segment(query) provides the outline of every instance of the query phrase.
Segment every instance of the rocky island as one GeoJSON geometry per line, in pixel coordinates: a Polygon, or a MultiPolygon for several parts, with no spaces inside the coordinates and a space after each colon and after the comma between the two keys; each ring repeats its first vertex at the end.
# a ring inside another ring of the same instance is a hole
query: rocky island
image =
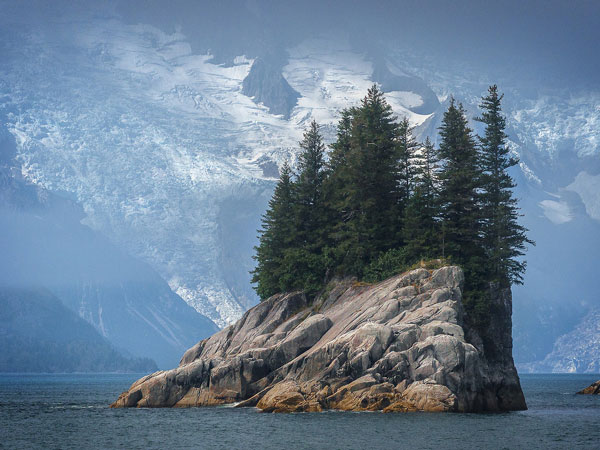
{"type": "Polygon", "coordinates": [[[600,380],[599,380],[588,387],[576,393],[579,394],[600,395],[600,380]]]}
{"type": "Polygon", "coordinates": [[[329,155],[316,120],[310,122],[301,142],[296,171],[285,162],[262,222],[251,280],[262,302],[233,324],[186,351],[178,368],[145,376],[119,397],[113,407],[180,407],[234,404],[276,412],[320,411],[327,409],[354,411],[507,411],[527,408],[512,357],[512,302],[510,286],[521,281],[527,263],[522,259],[527,244],[533,244],[517,221],[519,214],[511,189],[515,184],[506,170],[517,163],[506,144],[505,119],[501,112],[502,95],[493,84],[480,104],[485,131],[477,146],[462,105],[452,98],[443,119],[438,150],[428,139],[420,145],[415,139],[408,119],[397,121],[379,86],[373,84],[359,106],[343,110],[329,155]]]}
{"type": "Polygon", "coordinates": [[[524,410],[526,405],[512,357],[511,316],[512,303],[509,289],[491,291],[493,322],[489,333],[497,338],[484,344],[477,332],[469,326],[462,305],[463,271],[457,266],[447,266],[436,270],[416,269],[372,285],[346,280],[333,282],[311,303],[303,293],[277,294],[246,312],[239,321],[197,344],[186,352],[177,368],[154,373],[137,381],[113,403],[112,407],[178,407],[209,406],[235,403],[239,407],[256,407],[266,412],[294,412],[327,410],[403,412],[410,411],[443,411],[472,412],[524,410]]]}

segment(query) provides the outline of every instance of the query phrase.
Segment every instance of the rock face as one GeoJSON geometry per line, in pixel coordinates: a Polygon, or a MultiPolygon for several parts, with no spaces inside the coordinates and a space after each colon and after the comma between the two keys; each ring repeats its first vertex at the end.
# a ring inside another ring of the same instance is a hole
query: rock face
{"type": "Polygon", "coordinates": [[[237,323],[200,342],[185,353],[178,368],[154,373],[139,380],[118,398],[112,407],[181,407],[214,405],[239,402],[238,406],[255,406],[264,411],[275,412],[320,411],[326,409],[382,411],[499,411],[527,409],[512,358],[510,291],[494,291],[494,325],[491,330],[498,339],[484,349],[480,337],[465,326],[461,296],[463,273],[458,267],[445,267],[432,272],[420,268],[371,286],[345,281],[335,284],[310,305],[301,293],[276,295],[249,310],[237,323]]]}
{"type": "Polygon", "coordinates": [[[600,395],[600,380],[599,380],[588,387],[576,393],[579,394],[583,394],[600,395]]]}
{"type": "Polygon", "coordinates": [[[252,98],[255,103],[264,105],[268,107],[271,114],[282,115],[287,119],[296,104],[300,94],[291,87],[281,73],[281,68],[282,64],[272,60],[257,58],[254,62],[248,74],[244,79],[242,85],[242,93],[247,96],[252,98]]]}
{"type": "Polygon", "coordinates": [[[531,372],[554,373],[600,373],[600,308],[594,308],[587,313],[573,331],[559,337],[555,342],[552,351],[543,360],[521,365],[522,370],[531,372]]]}

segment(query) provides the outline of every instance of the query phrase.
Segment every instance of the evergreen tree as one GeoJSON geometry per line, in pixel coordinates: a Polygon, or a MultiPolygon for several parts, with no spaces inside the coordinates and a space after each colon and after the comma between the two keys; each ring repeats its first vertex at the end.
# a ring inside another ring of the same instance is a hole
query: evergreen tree
{"type": "Polygon", "coordinates": [[[326,218],[326,223],[324,229],[324,235],[326,239],[324,254],[327,261],[328,270],[335,269],[340,265],[343,259],[343,251],[339,249],[339,244],[348,234],[347,222],[352,216],[351,198],[348,194],[348,189],[352,181],[350,166],[348,161],[351,148],[350,144],[355,108],[347,108],[342,111],[337,127],[336,141],[330,145],[331,150],[326,166],[323,194],[324,213],[326,218]]]}
{"type": "Polygon", "coordinates": [[[323,286],[326,273],[323,251],[326,241],[326,217],[323,192],[323,184],[325,175],[324,158],[325,146],[317,123],[313,120],[306,131],[300,144],[301,151],[298,160],[298,174],[297,179],[293,184],[293,212],[295,228],[291,246],[285,250],[282,264],[284,276],[280,280],[280,285],[287,290],[301,290],[310,295],[314,294],[323,286]]]}
{"type": "Polygon", "coordinates": [[[444,229],[444,241],[442,251],[453,258],[457,262],[464,265],[474,263],[473,259],[481,255],[479,204],[478,190],[480,181],[478,163],[478,156],[474,139],[462,106],[452,98],[448,110],[445,112],[440,130],[440,143],[439,154],[443,164],[439,174],[441,184],[440,199],[441,213],[444,229]]]}
{"type": "Polygon", "coordinates": [[[439,170],[439,159],[435,149],[429,138],[426,138],[425,142],[422,147],[417,170],[417,184],[421,189],[426,200],[426,207],[432,219],[436,219],[440,215],[437,207],[438,201],[438,188],[437,173],[439,170]]]}
{"type": "Polygon", "coordinates": [[[255,258],[258,264],[252,273],[257,293],[264,299],[278,292],[301,290],[310,295],[317,293],[332,274],[328,271],[333,268],[337,273],[375,280],[388,276],[423,258],[442,256],[463,267],[465,274],[464,306],[470,320],[486,340],[485,327],[491,313],[487,289],[490,281],[498,281],[505,285],[521,282],[525,264],[520,259],[527,243],[533,243],[526,236],[526,229],[518,224],[518,207],[512,193],[515,184],[506,171],[518,162],[510,156],[506,144],[505,119],[501,112],[501,96],[494,85],[482,100],[483,115],[477,119],[487,126],[477,148],[462,105],[452,99],[440,126],[440,145],[437,153],[429,139],[419,148],[415,142],[408,120],[397,122],[381,91],[373,85],[359,106],[344,110],[337,128],[337,139],[326,164],[325,147],[316,122],[310,124],[301,143],[296,182],[287,163],[282,168],[280,178],[263,219],[255,258]]]}
{"type": "MultiPolygon", "coordinates": [[[[343,169],[348,163],[348,156],[350,151],[351,145],[350,143],[352,134],[353,119],[357,112],[355,108],[348,108],[343,110],[342,110],[340,119],[337,126],[336,141],[330,145],[331,149],[327,166],[327,173],[330,179],[330,183],[334,179],[344,174],[343,169]]],[[[336,184],[340,185],[341,181],[336,184]]]]}
{"type": "Polygon", "coordinates": [[[338,139],[343,138],[334,145],[333,187],[338,193],[333,208],[337,214],[337,228],[333,236],[339,272],[346,274],[361,275],[364,266],[376,255],[396,244],[398,208],[398,172],[397,145],[398,127],[389,104],[385,100],[382,92],[375,84],[368,92],[360,106],[347,112],[338,130],[338,139]]]}
{"type": "Polygon", "coordinates": [[[440,209],[442,221],[442,255],[462,267],[465,273],[465,289],[463,302],[470,319],[476,328],[483,330],[489,319],[489,299],[486,293],[487,277],[485,270],[484,251],[481,238],[481,225],[479,189],[481,181],[477,148],[462,105],[451,98],[450,105],[443,118],[440,134],[441,140],[439,150],[442,166],[439,176],[441,185],[440,194],[440,209]]]}
{"type": "Polygon", "coordinates": [[[325,175],[324,166],[324,159],[325,147],[317,122],[313,120],[304,134],[303,139],[300,143],[301,152],[298,159],[298,176],[294,186],[296,220],[298,231],[297,237],[299,246],[305,247],[311,251],[317,251],[318,247],[324,244],[322,236],[324,215],[323,210],[323,183],[325,175]]]}
{"type": "Polygon", "coordinates": [[[296,231],[295,225],[293,191],[290,166],[285,162],[282,168],[279,181],[276,186],[267,211],[262,218],[262,227],[259,231],[259,245],[255,247],[256,254],[254,258],[257,262],[255,269],[251,272],[253,276],[251,281],[256,285],[255,289],[261,299],[265,299],[279,292],[285,291],[287,287],[281,285],[280,280],[283,276],[286,269],[283,264],[285,254],[292,246],[296,231]]]}
{"type": "Polygon", "coordinates": [[[417,157],[416,153],[420,146],[412,134],[413,130],[407,118],[404,118],[400,123],[398,129],[398,141],[399,183],[399,201],[402,208],[407,205],[410,197],[413,193],[416,174],[416,169],[415,160],[417,157]]]}
{"type": "Polygon", "coordinates": [[[482,188],[481,203],[483,234],[483,243],[486,253],[487,266],[490,279],[505,284],[522,283],[526,263],[518,258],[523,257],[526,243],[534,244],[526,235],[527,229],[518,223],[519,211],[517,200],[513,197],[512,190],[516,185],[506,170],[518,163],[518,159],[510,155],[506,142],[507,136],[505,132],[506,122],[501,109],[503,95],[499,95],[497,85],[489,86],[487,97],[483,97],[480,107],[484,112],[476,120],[485,124],[485,136],[479,137],[480,147],[480,164],[482,172],[482,188]]]}
{"type": "Polygon", "coordinates": [[[428,137],[419,152],[415,155],[412,164],[413,168],[412,185],[413,194],[408,201],[404,216],[403,235],[405,254],[408,260],[413,262],[421,258],[429,259],[440,255],[439,226],[438,190],[437,188],[436,173],[438,169],[438,159],[433,145],[428,137]]]}

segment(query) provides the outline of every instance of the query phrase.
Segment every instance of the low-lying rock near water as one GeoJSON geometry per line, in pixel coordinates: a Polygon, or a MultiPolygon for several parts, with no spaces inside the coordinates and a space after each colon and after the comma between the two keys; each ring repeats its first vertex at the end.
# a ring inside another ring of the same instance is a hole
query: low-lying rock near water
{"type": "Polygon", "coordinates": [[[185,353],[178,368],[154,373],[139,380],[118,398],[112,407],[183,407],[228,404],[257,407],[264,411],[283,412],[318,411],[329,409],[360,411],[501,411],[527,409],[512,356],[510,289],[493,291],[491,334],[496,338],[484,347],[479,336],[465,325],[461,296],[463,273],[458,267],[444,267],[434,271],[418,269],[369,286],[349,281],[339,282],[311,304],[301,292],[275,295],[251,309],[236,323],[197,344],[185,353]]]}
{"type": "Polygon", "coordinates": [[[600,395],[600,380],[599,380],[588,387],[576,393],[579,394],[583,394],[600,395]]]}

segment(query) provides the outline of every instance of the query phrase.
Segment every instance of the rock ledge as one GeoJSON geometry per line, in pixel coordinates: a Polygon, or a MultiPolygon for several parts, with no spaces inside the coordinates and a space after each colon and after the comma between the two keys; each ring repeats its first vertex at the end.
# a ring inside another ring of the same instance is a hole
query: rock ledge
{"type": "Polygon", "coordinates": [[[481,339],[465,326],[461,297],[463,274],[459,268],[450,266],[433,271],[417,269],[370,286],[364,286],[348,281],[339,282],[311,305],[301,293],[278,294],[249,310],[239,321],[197,344],[185,353],[178,368],[154,373],[135,382],[112,406],[117,407],[182,407],[215,405],[238,402],[238,407],[251,406],[269,412],[320,411],[326,409],[396,412],[417,411],[501,411],[527,409],[512,358],[510,290],[492,292],[494,314],[493,334],[499,338],[484,351],[481,339]]]}
{"type": "Polygon", "coordinates": [[[576,393],[579,394],[600,395],[600,380],[599,380],[588,387],[576,393]]]}

